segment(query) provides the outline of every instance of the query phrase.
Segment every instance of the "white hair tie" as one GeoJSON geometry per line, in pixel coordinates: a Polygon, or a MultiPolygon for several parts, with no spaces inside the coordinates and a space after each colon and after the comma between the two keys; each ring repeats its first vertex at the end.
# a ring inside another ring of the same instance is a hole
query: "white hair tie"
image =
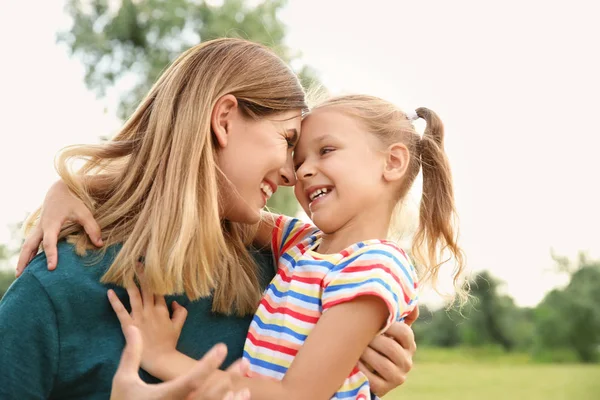
{"type": "Polygon", "coordinates": [[[404,113],[409,121],[411,121],[411,122],[416,120],[420,118],[419,117],[414,109],[404,113]]]}

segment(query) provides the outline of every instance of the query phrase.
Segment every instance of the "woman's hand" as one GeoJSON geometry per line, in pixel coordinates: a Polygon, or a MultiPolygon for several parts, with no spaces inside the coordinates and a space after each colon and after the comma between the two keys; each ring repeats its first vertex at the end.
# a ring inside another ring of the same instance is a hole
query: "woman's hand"
{"type": "Polygon", "coordinates": [[[120,364],[113,380],[111,400],[161,400],[172,399],[177,400],[181,399],[196,400],[248,400],[250,396],[248,390],[239,391],[234,394],[232,390],[231,377],[236,376],[242,376],[247,372],[242,364],[238,364],[236,368],[230,367],[227,372],[231,374],[228,380],[223,378],[224,372],[217,370],[225,358],[226,350],[222,344],[214,347],[184,375],[172,381],[153,385],[143,382],[138,375],[143,351],[143,341],[141,333],[135,326],[127,326],[124,331],[127,344],[123,352],[120,364]]]}
{"type": "Polygon", "coordinates": [[[406,378],[412,367],[412,359],[416,351],[416,345],[413,331],[409,326],[418,318],[419,312],[417,307],[413,312],[407,316],[404,322],[396,322],[382,335],[375,337],[364,352],[359,362],[359,369],[365,374],[369,381],[372,392],[381,397],[405,382],[406,378]]]}
{"type": "Polygon", "coordinates": [[[99,247],[103,245],[100,228],[90,211],[81,200],[72,194],[64,182],[58,180],[49,190],[43,203],[39,222],[28,235],[21,250],[17,266],[16,277],[20,276],[25,267],[37,253],[41,242],[46,254],[48,269],[52,270],[56,268],[58,260],[57,251],[57,240],[61,229],[67,221],[77,223],[82,226],[92,242],[99,247]]]}
{"type": "Polygon", "coordinates": [[[142,368],[158,377],[157,369],[171,356],[176,352],[176,346],[183,326],[187,316],[187,310],[176,302],[172,302],[173,313],[171,318],[163,296],[155,296],[147,288],[142,277],[141,282],[141,293],[134,284],[127,289],[131,306],[131,314],[127,311],[113,290],[108,290],[108,296],[110,303],[120,322],[123,332],[131,326],[135,326],[141,333],[144,343],[141,361],[142,368]]]}

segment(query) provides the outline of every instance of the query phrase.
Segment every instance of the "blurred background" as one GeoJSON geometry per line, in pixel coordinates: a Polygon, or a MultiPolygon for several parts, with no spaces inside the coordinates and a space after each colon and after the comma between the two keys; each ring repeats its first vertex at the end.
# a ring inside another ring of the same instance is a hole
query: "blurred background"
{"type": "MultiPolygon", "coordinates": [[[[188,47],[208,39],[237,36],[264,43],[277,51],[299,74],[306,87],[322,86],[331,94],[358,92],[380,96],[408,109],[425,106],[437,112],[445,123],[448,153],[453,169],[462,244],[466,252],[473,298],[461,311],[427,287],[422,293],[421,317],[414,327],[419,349],[408,382],[385,399],[538,399],[600,399],[600,192],[597,154],[600,143],[600,129],[596,121],[600,107],[599,4],[594,1],[417,1],[265,0],[46,0],[25,2],[0,1],[1,86],[0,107],[2,142],[0,160],[3,180],[0,213],[0,298],[12,281],[22,235],[19,224],[41,203],[48,187],[57,179],[52,159],[63,146],[79,143],[97,143],[113,135],[167,64],[188,47]]],[[[280,190],[269,206],[279,211],[294,214],[299,212],[291,192],[280,190]]],[[[418,186],[406,206],[406,230],[413,228],[420,194],[418,186]]],[[[450,282],[443,280],[440,291],[451,293],[450,282]]]]}

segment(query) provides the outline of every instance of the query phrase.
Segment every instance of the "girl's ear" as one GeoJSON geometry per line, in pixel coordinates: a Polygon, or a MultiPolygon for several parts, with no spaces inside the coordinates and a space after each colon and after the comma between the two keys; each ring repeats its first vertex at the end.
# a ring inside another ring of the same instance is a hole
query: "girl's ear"
{"type": "Polygon", "coordinates": [[[220,147],[226,147],[228,142],[228,135],[232,121],[238,110],[238,102],[235,96],[228,94],[218,99],[211,113],[211,129],[220,147]]]}
{"type": "Polygon", "coordinates": [[[408,149],[403,143],[393,143],[386,151],[385,165],[383,175],[384,180],[388,182],[392,182],[400,180],[406,173],[410,160],[410,154],[408,149]]]}

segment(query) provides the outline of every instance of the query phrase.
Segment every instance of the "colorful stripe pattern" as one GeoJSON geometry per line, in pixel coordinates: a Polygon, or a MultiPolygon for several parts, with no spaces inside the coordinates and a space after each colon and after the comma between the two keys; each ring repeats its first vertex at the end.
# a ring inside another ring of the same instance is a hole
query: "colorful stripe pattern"
{"type": "MultiPolygon", "coordinates": [[[[281,380],[292,363],[295,356],[325,310],[365,294],[378,296],[387,304],[390,314],[386,325],[381,332],[385,331],[393,322],[402,320],[416,305],[418,284],[415,270],[404,251],[391,242],[380,240],[371,240],[357,243],[337,254],[319,254],[312,250],[318,246],[321,234],[318,229],[299,220],[281,216],[277,219],[272,238],[272,247],[279,271],[266,290],[250,326],[244,349],[244,357],[251,362],[251,374],[281,380]]],[[[371,399],[370,389],[367,377],[355,367],[332,399],[371,399]]]]}

